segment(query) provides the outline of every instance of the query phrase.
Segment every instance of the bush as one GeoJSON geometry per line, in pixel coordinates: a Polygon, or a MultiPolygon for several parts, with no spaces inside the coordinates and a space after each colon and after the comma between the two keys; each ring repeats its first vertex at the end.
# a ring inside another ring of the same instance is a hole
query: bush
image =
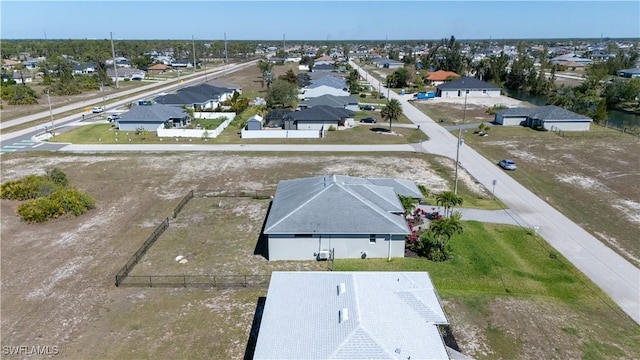
{"type": "Polygon", "coordinates": [[[366,98],[367,97],[366,93],[361,93],[360,96],[360,98],[366,98]]]}
{"type": "Polygon", "coordinates": [[[328,131],[336,131],[336,129],[332,124],[328,129],[328,131]]]}
{"type": "Polygon", "coordinates": [[[38,223],[57,218],[68,213],[78,216],[95,207],[95,201],[88,195],[81,192],[69,184],[66,174],[58,168],[54,168],[47,171],[47,176],[35,175],[29,175],[21,179],[5,183],[0,187],[1,197],[7,199],[28,201],[18,206],[17,213],[21,218],[29,223],[38,223]]]}

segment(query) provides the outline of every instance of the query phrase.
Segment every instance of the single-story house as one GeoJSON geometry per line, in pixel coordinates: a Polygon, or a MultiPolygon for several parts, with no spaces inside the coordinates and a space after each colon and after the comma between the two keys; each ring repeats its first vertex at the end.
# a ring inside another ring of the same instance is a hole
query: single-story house
{"type": "Polygon", "coordinates": [[[450,71],[441,70],[437,70],[437,71],[429,73],[427,77],[427,81],[431,83],[432,85],[436,86],[442,84],[447,81],[455,79],[460,77],[460,75],[454,72],[450,71]]]}
{"type": "Polygon", "coordinates": [[[462,97],[466,96],[471,97],[487,97],[500,96],[501,92],[501,88],[473,77],[465,76],[460,77],[460,78],[441,84],[436,87],[436,97],[462,97]]]}
{"type": "Polygon", "coordinates": [[[87,74],[92,74],[96,72],[97,70],[97,64],[93,63],[76,63],[72,64],[73,73],[78,75],[87,74]]]}
{"type": "Polygon", "coordinates": [[[229,99],[233,96],[234,90],[230,89],[218,87],[204,83],[197,85],[183,88],[178,90],[173,94],[162,95],[154,99],[157,103],[166,105],[179,106],[188,106],[196,110],[216,109],[223,102],[229,99]]]}
{"type": "Polygon", "coordinates": [[[311,78],[310,82],[311,83],[304,88],[313,88],[325,85],[339,89],[344,90],[348,89],[345,79],[339,77],[328,75],[326,75],[315,79],[311,78]]]}
{"type": "Polygon", "coordinates": [[[227,89],[232,90],[240,94],[242,94],[242,87],[243,86],[220,79],[216,79],[212,80],[209,80],[206,84],[219,88],[227,89]]]}
{"type": "Polygon", "coordinates": [[[155,74],[160,74],[171,69],[171,66],[164,64],[159,63],[153,65],[148,68],[147,67],[147,72],[155,74]]]}
{"type": "Polygon", "coordinates": [[[320,105],[326,105],[334,107],[339,108],[347,109],[353,111],[359,111],[359,103],[358,99],[353,96],[342,96],[326,95],[322,95],[317,97],[308,99],[300,103],[298,106],[300,109],[304,109],[309,108],[320,105]]]}
{"type": "Polygon", "coordinates": [[[314,64],[311,69],[312,72],[331,72],[336,70],[336,66],[333,64],[314,64]]]}
{"type": "Polygon", "coordinates": [[[593,60],[585,58],[578,57],[575,53],[569,53],[553,58],[549,61],[553,64],[562,65],[569,67],[583,67],[592,64],[593,60]]]}
{"type": "Polygon", "coordinates": [[[638,68],[635,68],[619,70],[616,72],[617,76],[628,78],[640,78],[640,67],[636,67],[638,68]]]}
{"type": "Polygon", "coordinates": [[[245,127],[246,130],[262,130],[263,128],[264,120],[261,116],[256,114],[247,120],[247,124],[245,127]]]}
{"type": "Polygon", "coordinates": [[[378,68],[383,68],[396,69],[404,67],[405,64],[403,62],[391,59],[378,57],[380,58],[374,58],[373,61],[378,68]]]}
{"type": "Polygon", "coordinates": [[[496,111],[494,122],[501,125],[508,126],[512,126],[519,125],[533,128],[542,127],[548,130],[575,131],[588,131],[593,120],[587,116],[581,115],[554,105],[548,105],[539,107],[527,108],[513,108],[500,110],[496,111]]]}
{"type": "Polygon", "coordinates": [[[9,59],[2,59],[2,66],[7,67],[11,67],[18,66],[16,65],[23,63],[20,61],[9,59]]]}
{"type": "Polygon", "coordinates": [[[335,64],[335,58],[334,60],[331,56],[325,55],[322,56],[316,59],[314,59],[313,66],[320,65],[331,65],[335,64]]]}
{"type": "Polygon", "coordinates": [[[170,65],[174,68],[189,68],[193,67],[193,65],[190,61],[190,60],[186,58],[182,58],[182,59],[173,60],[170,65]]]}
{"type": "Polygon", "coordinates": [[[298,98],[302,100],[313,98],[324,95],[344,96],[348,96],[352,95],[347,90],[341,89],[326,85],[322,85],[312,88],[305,88],[301,89],[301,94],[298,95],[298,98]]]}
{"type": "Polygon", "coordinates": [[[131,68],[122,67],[118,67],[116,71],[114,68],[108,67],[106,72],[109,77],[114,81],[116,81],[116,74],[119,81],[124,81],[125,79],[132,80],[144,80],[146,76],[146,72],[142,70],[131,68]]]}
{"type": "Polygon", "coordinates": [[[368,179],[337,175],[314,177],[280,181],[277,188],[265,225],[263,233],[266,237],[269,260],[301,260],[324,259],[330,251],[337,258],[373,258],[404,257],[405,237],[411,232],[403,215],[404,209],[397,194],[420,193],[415,183],[404,180],[389,181],[385,186],[368,179]]]}
{"type": "Polygon", "coordinates": [[[291,112],[283,118],[284,130],[327,130],[332,126],[336,129],[341,126],[353,127],[355,112],[347,109],[334,107],[326,105],[317,105],[303,110],[291,112]]]}
{"type": "Polygon", "coordinates": [[[273,271],[261,317],[253,360],[296,359],[448,359],[460,353],[447,347],[439,328],[449,324],[433,282],[427,272],[363,272],[273,271]]]}
{"type": "Polygon", "coordinates": [[[134,131],[139,130],[156,131],[158,127],[164,125],[165,127],[180,128],[190,123],[188,115],[183,109],[171,106],[153,103],[149,105],[140,105],[132,106],[130,110],[121,114],[119,119],[115,122],[120,131],[134,131]]]}
{"type": "Polygon", "coordinates": [[[6,82],[10,80],[16,81],[15,82],[15,83],[20,84],[24,84],[33,82],[33,78],[29,71],[23,71],[22,73],[18,71],[14,71],[11,75],[6,74],[2,74],[2,82],[6,82]]]}

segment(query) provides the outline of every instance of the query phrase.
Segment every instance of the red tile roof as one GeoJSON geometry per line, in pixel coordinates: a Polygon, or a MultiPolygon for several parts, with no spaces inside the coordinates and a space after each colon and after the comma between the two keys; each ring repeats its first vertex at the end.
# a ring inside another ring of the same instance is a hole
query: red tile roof
{"type": "Polygon", "coordinates": [[[448,78],[450,77],[454,77],[456,78],[461,76],[457,74],[457,73],[449,71],[441,70],[439,70],[428,74],[427,80],[432,81],[444,81],[448,78]]]}

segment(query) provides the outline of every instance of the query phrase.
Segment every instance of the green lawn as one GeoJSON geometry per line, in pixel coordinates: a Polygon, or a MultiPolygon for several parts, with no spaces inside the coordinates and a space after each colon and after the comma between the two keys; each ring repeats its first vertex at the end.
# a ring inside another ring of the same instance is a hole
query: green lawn
{"type": "Polygon", "coordinates": [[[608,359],[614,353],[616,358],[638,358],[640,354],[640,328],[588,279],[540,238],[525,229],[513,226],[487,224],[471,221],[464,221],[464,234],[452,239],[451,245],[456,258],[448,262],[436,263],[421,258],[348,260],[335,260],[335,271],[428,271],[445,304],[445,309],[451,318],[461,319],[459,324],[452,320],[454,335],[458,326],[462,328],[476,327],[493,353],[483,355],[476,352],[477,358],[498,359],[523,358],[533,348],[561,342],[564,349],[547,350],[546,355],[554,353],[560,358],[579,358],[608,359]],[[510,312],[500,311],[500,304],[511,303],[510,312]],[[522,333],[516,330],[524,322],[522,333]],[[541,331],[545,336],[541,339],[536,339],[541,331]],[[549,314],[547,309],[552,309],[556,313],[549,314]]]}

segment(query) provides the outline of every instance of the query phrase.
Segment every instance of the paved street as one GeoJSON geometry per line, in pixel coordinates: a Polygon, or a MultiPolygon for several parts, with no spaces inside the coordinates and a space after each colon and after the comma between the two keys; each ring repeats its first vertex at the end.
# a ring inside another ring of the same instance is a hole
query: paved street
{"type": "MultiPolygon", "coordinates": [[[[523,226],[530,228],[537,227],[539,233],[543,238],[614,300],[630,317],[640,324],[640,270],[523,186],[498,167],[464,144],[460,149],[460,162],[465,170],[479,182],[488,189],[492,189],[494,180],[496,182],[495,195],[510,208],[513,213],[523,221],[523,226]]],[[[414,123],[420,125],[420,129],[429,136],[429,140],[419,145],[428,152],[445,156],[455,159],[457,142],[457,138],[420,111],[403,97],[391,92],[389,97],[398,99],[402,103],[404,114],[414,123]]],[[[367,77],[374,88],[382,85],[369,75],[367,77]]],[[[352,62],[352,66],[360,71],[361,76],[365,78],[365,72],[352,62]]]]}

